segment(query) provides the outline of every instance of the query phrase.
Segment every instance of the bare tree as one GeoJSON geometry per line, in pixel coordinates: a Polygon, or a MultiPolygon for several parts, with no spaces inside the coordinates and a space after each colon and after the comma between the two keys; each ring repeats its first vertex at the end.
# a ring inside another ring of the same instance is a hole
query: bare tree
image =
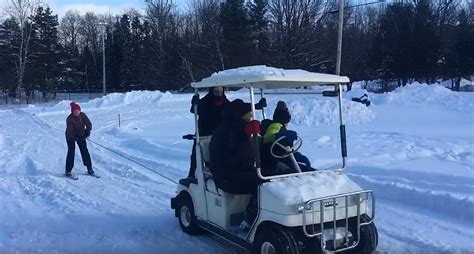
{"type": "Polygon", "coordinates": [[[83,47],[88,47],[93,52],[93,56],[94,64],[97,65],[97,60],[96,58],[99,52],[100,47],[100,43],[99,36],[100,30],[99,24],[100,20],[98,16],[91,12],[88,12],[82,17],[78,31],[82,38],[83,42],[83,47]]]}
{"type": "Polygon", "coordinates": [[[79,32],[81,17],[78,11],[73,11],[71,10],[66,12],[65,16],[61,19],[60,27],[59,28],[60,32],[60,36],[63,44],[67,47],[77,48],[78,44],[79,36],[79,32]]]}
{"type": "Polygon", "coordinates": [[[173,0],[145,0],[145,4],[147,5],[147,16],[150,21],[153,25],[157,31],[158,39],[158,44],[159,52],[163,52],[163,46],[164,38],[169,27],[171,22],[173,12],[175,8],[175,4],[174,4],[173,0]]]}
{"type": "Polygon", "coordinates": [[[210,68],[212,72],[225,69],[224,63],[224,59],[222,51],[222,30],[219,20],[220,16],[220,1],[216,0],[194,0],[191,4],[191,15],[193,19],[195,31],[198,40],[194,45],[200,48],[212,52],[212,55],[217,57],[220,66],[214,66],[210,68]]]}
{"type": "Polygon", "coordinates": [[[285,67],[296,67],[304,65],[316,66],[329,60],[321,54],[316,46],[319,38],[316,34],[316,29],[327,15],[321,14],[327,12],[331,7],[330,1],[316,0],[269,0],[270,21],[277,53],[277,65],[285,67]]]}
{"type": "Polygon", "coordinates": [[[24,77],[26,68],[28,63],[34,52],[32,51],[30,46],[33,28],[33,23],[28,19],[35,14],[40,4],[40,0],[10,0],[9,4],[7,7],[7,12],[18,22],[20,30],[19,31],[19,36],[20,40],[15,55],[15,60],[17,79],[17,90],[19,94],[19,97],[21,97],[21,90],[23,86],[24,77]]]}

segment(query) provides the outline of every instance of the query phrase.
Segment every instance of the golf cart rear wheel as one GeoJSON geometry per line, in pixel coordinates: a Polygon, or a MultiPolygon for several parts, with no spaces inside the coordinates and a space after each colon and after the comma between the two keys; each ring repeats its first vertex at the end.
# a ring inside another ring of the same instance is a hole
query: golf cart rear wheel
{"type": "Polygon", "coordinates": [[[194,210],[193,204],[191,198],[187,195],[181,195],[178,201],[177,208],[176,206],[176,211],[178,216],[178,220],[181,228],[184,232],[191,235],[195,235],[201,232],[200,228],[197,225],[197,219],[195,215],[194,210]]]}
{"type": "Polygon", "coordinates": [[[254,243],[254,253],[265,254],[295,254],[299,253],[298,251],[297,244],[292,234],[284,229],[279,228],[275,227],[271,227],[259,231],[259,232],[254,243]]]}
{"type": "MultiPolygon", "coordinates": [[[[348,250],[342,253],[351,254],[369,254],[374,253],[377,247],[378,243],[378,232],[373,221],[371,224],[365,225],[360,227],[360,240],[358,244],[354,249],[348,250]]],[[[361,223],[365,222],[370,221],[370,217],[364,213],[361,217],[361,223]]],[[[357,231],[357,227],[353,224],[349,229],[354,235],[357,231]]]]}

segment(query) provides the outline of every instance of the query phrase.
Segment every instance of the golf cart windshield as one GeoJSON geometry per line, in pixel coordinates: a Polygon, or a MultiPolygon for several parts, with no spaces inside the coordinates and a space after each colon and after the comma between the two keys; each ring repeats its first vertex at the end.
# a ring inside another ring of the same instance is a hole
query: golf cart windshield
{"type": "MultiPolygon", "coordinates": [[[[348,77],[328,74],[316,73],[300,70],[287,70],[264,66],[250,66],[226,70],[215,73],[199,82],[192,83],[191,86],[195,88],[197,94],[199,88],[208,88],[217,86],[239,88],[249,88],[253,116],[255,116],[255,107],[254,88],[261,89],[263,98],[263,89],[273,89],[290,88],[314,86],[331,86],[336,88],[327,95],[331,96],[338,97],[339,101],[340,134],[341,142],[341,149],[342,165],[330,168],[339,171],[345,169],[347,153],[346,148],[345,127],[343,123],[342,108],[342,94],[338,91],[342,91],[341,84],[350,82],[348,77]]],[[[298,173],[273,176],[263,176],[261,172],[259,159],[257,162],[257,169],[259,176],[263,179],[271,179],[302,174],[300,169],[298,173]]],[[[195,114],[196,132],[198,134],[197,116],[195,114]]],[[[196,139],[200,139],[197,135],[196,139]]]]}

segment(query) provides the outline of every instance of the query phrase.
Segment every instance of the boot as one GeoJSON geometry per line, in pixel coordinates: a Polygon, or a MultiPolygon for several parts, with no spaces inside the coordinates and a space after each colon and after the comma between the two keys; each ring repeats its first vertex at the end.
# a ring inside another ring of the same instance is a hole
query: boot
{"type": "Polygon", "coordinates": [[[91,166],[89,166],[87,167],[88,173],[88,174],[93,175],[95,173],[91,166]]]}

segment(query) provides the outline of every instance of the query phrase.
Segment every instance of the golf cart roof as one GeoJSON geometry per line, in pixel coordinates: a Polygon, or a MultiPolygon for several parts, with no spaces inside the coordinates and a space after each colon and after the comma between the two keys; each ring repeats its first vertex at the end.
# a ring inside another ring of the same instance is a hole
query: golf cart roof
{"type": "Polygon", "coordinates": [[[270,67],[262,65],[260,66],[251,66],[225,70],[213,74],[209,77],[197,82],[192,83],[191,86],[195,88],[206,88],[218,86],[229,87],[250,87],[266,89],[287,88],[322,85],[332,85],[350,82],[348,77],[329,74],[315,73],[302,70],[288,70],[270,67]]]}

